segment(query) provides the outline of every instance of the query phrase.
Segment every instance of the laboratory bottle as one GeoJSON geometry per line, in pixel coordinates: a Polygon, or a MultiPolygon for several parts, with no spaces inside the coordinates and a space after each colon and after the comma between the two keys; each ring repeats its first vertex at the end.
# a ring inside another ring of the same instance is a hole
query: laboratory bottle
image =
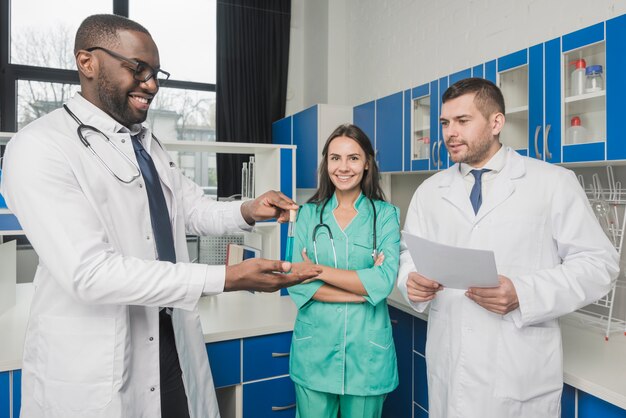
{"type": "Polygon", "coordinates": [[[248,169],[248,196],[252,198],[255,198],[255,158],[254,156],[250,156],[249,160],[248,169]]]}
{"type": "Polygon", "coordinates": [[[242,199],[244,199],[248,197],[248,182],[249,184],[248,175],[248,163],[244,161],[241,173],[241,191],[242,199]]]}
{"type": "Polygon", "coordinates": [[[601,65],[592,65],[586,68],[586,87],[585,92],[589,93],[601,91],[604,89],[603,74],[603,69],[601,65]]]}
{"type": "Polygon", "coordinates": [[[572,117],[570,127],[567,128],[566,135],[566,144],[579,144],[587,142],[587,130],[582,126],[580,116],[577,116],[572,117]]]}
{"type": "Polygon", "coordinates": [[[570,62],[570,65],[574,66],[574,70],[571,72],[570,83],[570,95],[573,96],[581,95],[585,92],[586,78],[586,63],[584,59],[579,59],[570,62]]]}
{"type": "Polygon", "coordinates": [[[423,137],[421,143],[421,152],[422,158],[426,158],[424,159],[431,158],[429,157],[430,145],[430,138],[428,137],[423,137]]]}

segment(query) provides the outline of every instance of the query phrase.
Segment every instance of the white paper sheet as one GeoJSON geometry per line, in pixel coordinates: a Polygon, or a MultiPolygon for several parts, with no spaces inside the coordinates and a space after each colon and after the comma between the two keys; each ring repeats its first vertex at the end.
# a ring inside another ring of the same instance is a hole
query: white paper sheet
{"type": "Polygon", "coordinates": [[[438,282],[445,287],[465,290],[471,287],[495,287],[499,285],[495,259],[493,251],[462,248],[445,245],[424,239],[403,231],[402,235],[418,272],[425,277],[438,282]]]}

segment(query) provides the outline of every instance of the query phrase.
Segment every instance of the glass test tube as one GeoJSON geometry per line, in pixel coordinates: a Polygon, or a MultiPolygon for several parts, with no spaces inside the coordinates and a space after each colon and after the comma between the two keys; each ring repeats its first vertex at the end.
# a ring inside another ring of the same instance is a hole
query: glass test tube
{"type": "Polygon", "coordinates": [[[296,210],[289,210],[289,217],[288,230],[285,251],[285,261],[291,262],[293,257],[293,251],[295,232],[296,210]]]}

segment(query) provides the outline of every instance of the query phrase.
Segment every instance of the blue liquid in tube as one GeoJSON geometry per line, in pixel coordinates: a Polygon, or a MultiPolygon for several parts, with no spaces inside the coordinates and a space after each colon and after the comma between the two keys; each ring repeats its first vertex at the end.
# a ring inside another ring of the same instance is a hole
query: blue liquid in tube
{"type": "Polygon", "coordinates": [[[293,251],[295,231],[296,210],[290,210],[290,214],[289,218],[287,240],[286,238],[285,257],[285,261],[291,262],[293,257],[293,251]]]}

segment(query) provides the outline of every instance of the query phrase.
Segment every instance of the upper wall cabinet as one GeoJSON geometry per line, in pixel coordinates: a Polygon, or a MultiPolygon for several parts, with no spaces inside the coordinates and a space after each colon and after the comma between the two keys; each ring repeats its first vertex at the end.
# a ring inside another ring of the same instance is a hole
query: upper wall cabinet
{"type": "Polygon", "coordinates": [[[375,143],[382,172],[414,171],[435,171],[451,166],[439,122],[442,103],[441,97],[449,86],[460,80],[471,76],[488,79],[499,86],[505,98],[506,110],[506,123],[500,138],[502,143],[513,148],[523,155],[553,163],[594,162],[626,159],[626,138],[623,138],[621,115],[626,89],[626,78],[623,74],[626,66],[626,15],[618,17],[470,68],[413,88],[354,107],[354,122],[362,127],[375,143]]]}
{"type": "Polygon", "coordinates": [[[375,149],[380,171],[385,172],[399,172],[403,171],[403,104],[404,92],[399,92],[380,99],[376,100],[375,149]]]}
{"type": "Polygon", "coordinates": [[[523,155],[528,155],[528,147],[529,93],[529,77],[528,50],[525,49],[520,51],[507,55],[497,60],[497,84],[500,88],[505,100],[505,105],[506,123],[500,137],[502,143],[516,150],[523,155]]]}
{"type": "Polygon", "coordinates": [[[619,132],[621,100],[626,92],[626,82],[620,71],[626,64],[626,47],[623,41],[626,36],[626,16],[621,16],[604,23],[600,23],[506,56],[497,60],[497,82],[505,97],[507,121],[501,137],[503,143],[528,156],[554,163],[587,162],[622,159],[626,158],[626,150],[619,132]]]}
{"type": "Polygon", "coordinates": [[[296,188],[305,189],[313,189],[317,188],[318,177],[317,172],[324,144],[332,132],[340,125],[346,123],[352,123],[352,108],[347,106],[338,106],[322,104],[318,104],[297,113],[274,122],[272,126],[273,144],[296,145],[296,188]]]}

